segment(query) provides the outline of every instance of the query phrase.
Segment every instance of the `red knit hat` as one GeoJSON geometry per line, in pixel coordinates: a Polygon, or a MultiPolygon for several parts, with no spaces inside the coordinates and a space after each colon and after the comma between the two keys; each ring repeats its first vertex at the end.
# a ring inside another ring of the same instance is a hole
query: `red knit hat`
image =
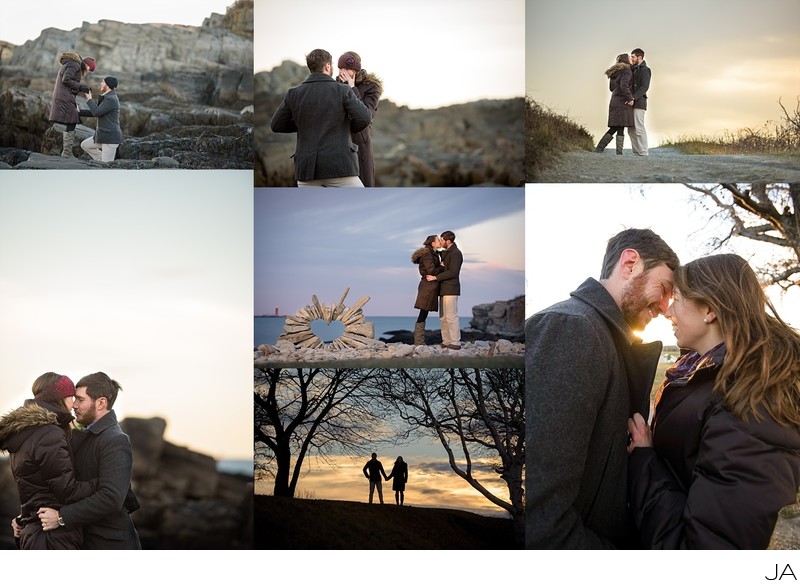
{"type": "Polygon", "coordinates": [[[96,61],[91,57],[84,57],[83,60],[89,70],[90,71],[94,72],[96,67],[96,61]]]}
{"type": "Polygon", "coordinates": [[[67,398],[75,395],[75,387],[71,379],[64,375],[62,375],[56,382],[35,396],[36,400],[46,401],[52,401],[63,398],[67,398]]]}

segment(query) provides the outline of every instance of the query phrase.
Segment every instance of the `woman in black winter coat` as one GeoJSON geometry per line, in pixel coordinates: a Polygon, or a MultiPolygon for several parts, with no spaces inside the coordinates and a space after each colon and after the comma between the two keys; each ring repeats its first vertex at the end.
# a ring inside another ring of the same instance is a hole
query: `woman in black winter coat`
{"type": "MultiPolygon", "coordinates": [[[[339,57],[337,64],[339,71],[337,80],[351,86],[357,96],[369,110],[372,120],[374,119],[383,90],[383,83],[380,77],[362,68],[361,58],[358,53],[348,51],[339,57]]],[[[365,187],[375,187],[375,170],[372,140],[372,122],[362,130],[352,134],[352,140],[358,148],[359,172],[359,177],[365,187]]]]}
{"type": "Polygon", "coordinates": [[[679,347],[689,350],[668,372],[656,396],[653,423],[650,428],[638,413],[630,420],[629,497],[634,518],[646,548],[763,549],[768,546],[780,508],[795,502],[800,479],[800,335],[780,319],[744,258],[726,253],[696,260],[676,270],[673,301],[665,316],[672,321],[679,347]]]}
{"type": "Polygon", "coordinates": [[[615,65],[606,70],[605,74],[609,79],[609,89],[612,93],[609,104],[608,125],[609,129],[600,140],[594,151],[599,153],[604,151],[616,132],[616,155],[622,155],[624,143],[624,129],[635,127],[635,122],[633,109],[634,101],[632,91],[632,71],[628,54],[619,54],[617,58],[615,65]]]}
{"type": "Polygon", "coordinates": [[[417,264],[421,278],[415,303],[413,307],[420,310],[415,326],[414,335],[414,345],[424,345],[425,322],[429,312],[438,310],[439,288],[441,284],[437,281],[426,281],[426,275],[436,275],[444,271],[437,249],[443,245],[439,235],[430,235],[426,239],[422,247],[413,252],[411,259],[412,263],[417,264]]]}
{"type": "Polygon", "coordinates": [[[70,411],[75,390],[74,385],[68,377],[50,372],[38,377],[33,386],[34,398],[25,401],[24,405],[0,418],[0,449],[9,451],[11,470],[17,484],[21,508],[12,525],[21,549],[80,549],[82,545],[82,532],[80,526],[61,526],[51,531],[43,531],[37,512],[42,507],[58,508],[86,497],[96,491],[96,482],[77,482],[74,473],[72,455],[68,440],[71,431],[70,424],[73,418],[70,411]]]}
{"type": "Polygon", "coordinates": [[[402,456],[398,456],[391,472],[386,480],[393,479],[392,488],[395,493],[396,504],[402,506],[404,503],[404,491],[408,478],[408,468],[407,463],[403,460],[402,456]]]}

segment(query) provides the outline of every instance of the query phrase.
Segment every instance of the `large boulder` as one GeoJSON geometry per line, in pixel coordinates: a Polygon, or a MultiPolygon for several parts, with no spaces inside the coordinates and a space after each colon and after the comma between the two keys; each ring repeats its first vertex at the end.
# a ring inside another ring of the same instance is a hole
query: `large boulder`
{"type": "MultiPolygon", "coordinates": [[[[524,182],[524,98],[504,100],[486,100],[434,109],[412,109],[381,99],[372,126],[373,144],[377,185],[385,187],[420,186],[521,186],[524,182]]],[[[269,127],[269,121],[289,88],[302,82],[308,74],[307,67],[287,61],[268,72],[259,72],[255,77],[256,144],[255,185],[267,187],[295,186],[292,156],[296,140],[296,134],[273,133],[269,127]]]]}

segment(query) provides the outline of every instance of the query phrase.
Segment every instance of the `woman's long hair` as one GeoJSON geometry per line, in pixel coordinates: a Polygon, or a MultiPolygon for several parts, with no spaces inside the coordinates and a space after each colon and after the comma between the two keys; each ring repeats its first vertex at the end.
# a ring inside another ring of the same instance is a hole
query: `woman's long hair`
{"type": "Polygon", "coordinates": [[[429,235],[426,239],[423,244],[426,247],[431,248],[432,246],[433,241],[437,239],[439,235],[429,235]]]}
{"type": "Polygon", "coordinates": [[[734,254],[721,254],[698,259],[678,268],[674,275],[675,284],[684,297],[707,304],[715,312],[727,350],[725,358],[714,385],[714,391],[721,394],[729,410],[743,421],[751,414],[759,421],[764,410],[779,424],[800,426],[800,334],[782,320],[767,297],[754,272],[743,258],[734,254]]]}
{"type": "Polygon", "coordinates": [[[618,63],[624,63],[630,65],[630,59],[628,54],[624,53],[617,56],[616,61],[618,63]]]}

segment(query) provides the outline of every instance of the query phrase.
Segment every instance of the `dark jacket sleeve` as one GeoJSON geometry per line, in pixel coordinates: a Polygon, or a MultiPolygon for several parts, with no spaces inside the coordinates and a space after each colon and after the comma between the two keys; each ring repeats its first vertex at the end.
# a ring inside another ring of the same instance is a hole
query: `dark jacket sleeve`
{"type": "Polygon", "coordinates": [[[602,349],[607,345],[585,317],[552,313],[544,313],[530,318],[526,323],[526,441],[527,465],[526,506],[527,511],[526,542],[530,548],[564,548],[569,549],[614,548],[612,542],[585,527],[576,503],[581,487],[590,441],[598,412],[604,400],[608,382],[598,380],[598,374],[608,373],[607,358],[601,353],[580,353],[576,347],[602,349]]]}
{"type": "Polygon", "coordinates": [[[67,525],[91,523],[101,521],[107,517],[121,512],[129,489],[132,471],[132,449],[127,435],[110,435],[97,445],[98,454],[99,474],[97,482],[97,491],[90,496],[72,504],[65,505],[59,512],[67,525]]]}
{"type": "Polygon", "coordinates": [[[648,66],[641,68],[640,82],[638,87],[633,95],[633,99],[636,100],[642,97],[646,94],[649,89],[651,78],[651,72],[648,66]]]}
{"type": "Polygon", "coordinates": [[[279,107],[273,115],[270,123],[270,127],[273,132],[282,133],[293,133],[298,131],[297,127],[293,119],[291,110],[285,98],[284,98],[279,107]]]}
{"type": "Polygon", "coordinates": [[[366,84],[357,90],[356,94],[368,109],[370,111],[371,117],[373,120],[377,110],[380,98],[380,92],[378,87],[374,84],[366,84]]]}
{"type": "Polygon", "coordinates": [[[91,495],[96,489],[92,482],[78,482],[75,476],[71,455],[64,432],[54,425],[37,443],[36,452],[40,465],[40,472],[54,496],[63,504],[71,503],[91,495]]]}
{"type": "Polygon", "coordinates": [[[632,85],[632,71],[629,69],[623,71],[620,75],[620,89],[624,96],[625,102],[629,101],[634,100],[634,96],[631,91],[632,85]]]}
{"type": "Polygon", "coordinates": [[[366,105],[358,98],[353,89],[348,87],[343,99],[343,108],[350,118],[350,129],[351,133],[355,133],[364,129],[371,123],[372,115],[366,105]]]}
{"type": "Polygon", "coordinates": [[[748,432],[748,425],[728,412],[720,402],[716,402],[707,410],[691,485],[684,491],[665,463],[660,460],[652,449],[635,449],[629,465],[632,509],[646,546],[667,549],[766,549],[781,507],[795,502],[797,475],[790,464],[798,458],[788,459],[784,451],[760,440],[748,432]]]}
{"type": "Polygon", "coordinates": [[[88,86],[80,83],[81,77],[80,73],[81,71],[80,65],[76,63],[74,66],[65,67],[61,79],[61,83],[70,90],[73,95],[80,93],[85,93],[89,91],[88,86]]]}
{"type": "Polygon", "coordinates": [[[88,100],[87,105],[91,113],[91,116],[100,117],[120,107],[117,99],[107,97],[98,103],[93,99],[88,100]]]}

